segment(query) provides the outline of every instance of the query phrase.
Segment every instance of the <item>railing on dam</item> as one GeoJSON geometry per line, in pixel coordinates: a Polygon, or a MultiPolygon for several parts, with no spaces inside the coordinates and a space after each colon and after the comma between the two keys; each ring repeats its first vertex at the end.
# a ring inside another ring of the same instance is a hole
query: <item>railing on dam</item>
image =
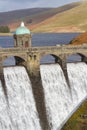
{"type": "Polygon", "coordinates": [[[26,53],[27,52],[40,52],[45,51],[43,52],[50,51],[62,51],[67,52],[65,51],[75,50],[73,51],[78,50],[85,50],[86,52],[87,48],[87,45],[83,45],[85,44],[81,45],[64,45],[54,46],[50,46],[36,47],[32,47],[26,48],[22,47],[8,48],[0,48],[0,53],[12,53],[10,52],[14,53],[19,52],[17,53],[24,52],[26,53]]]}

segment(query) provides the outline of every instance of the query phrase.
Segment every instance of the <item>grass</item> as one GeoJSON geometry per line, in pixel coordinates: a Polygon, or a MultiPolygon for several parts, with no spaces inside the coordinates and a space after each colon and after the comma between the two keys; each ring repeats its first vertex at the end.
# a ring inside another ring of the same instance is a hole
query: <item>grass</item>
{"type": "Polygon", "coordinates": [[[37,26],[38,27],[33,30],[33,31],[37,32],[41,31],[40,32],[42,31],[43,32],[47,31],[45,32],[49,31],[47,32],[54,30],[59,27],[61,27],[74,26],[82,30],[83,32],[83,30],[87,30],[85,27],[87,26],[87,21],[86,23],[87,19],[87,12],[86,14],[87,10],[87,2],[81,2],[83,3],[79,3],[81,4],[73,8],[58,14],[57,14],[54,16],[44,21],[37,26]],[[84,27],[80,26],[83,25],[84,25],[84,27]]]}
{"type": "Polygon", "coordinates": [[[64,126],[62,129],[63,130],[87,130],[87,118],[82,118],[81,116],[82,114],[86,114],[87,116],[87,99],[79,108],[72,116],[64,126]]]}
{"type": "Polygon", "coordinates": [[[13,34],[11,33],[0,33],[0,36],[13,36],[13,34]]]}

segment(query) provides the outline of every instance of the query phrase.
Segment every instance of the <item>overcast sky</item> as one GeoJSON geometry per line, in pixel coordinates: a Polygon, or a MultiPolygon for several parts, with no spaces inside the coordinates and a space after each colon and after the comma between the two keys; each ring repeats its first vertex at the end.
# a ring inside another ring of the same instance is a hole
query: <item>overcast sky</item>
{"type": "Polygon", "coordinates": [[[0,12],[4,12],[12,10],[21,9],[29,8],[36,7],[58,7],[62,5],[74,2],[81,1],[83,0],[0,0],[0,12]]]}

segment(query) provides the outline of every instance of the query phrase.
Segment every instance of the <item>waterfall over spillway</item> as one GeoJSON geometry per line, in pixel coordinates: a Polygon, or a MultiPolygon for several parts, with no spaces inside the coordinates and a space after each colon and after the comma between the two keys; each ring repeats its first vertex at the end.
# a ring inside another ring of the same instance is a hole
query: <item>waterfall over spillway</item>
{"type": "Polygon", "coordinates": [[[34,99],[32,91],[32,87],[28,76],[26,71],[24,67],[7,67],[9,68],[4,68],[4,75],[7,89],[7,93],[8,101],[6,101],[0,81],[0,130],[41,130],[40,123],[38,115],[36,108],[34,99]]]}
{"type": "Polygon", "coordinates": [[[63,72],[61,68],[58,64],[48,65],[41,65],[41,68],[40,66],[42,81],[44,90],[45,98],[46,107],[47,115],[51,129],[52,130],[60,130],[64,124],[81,103],[81,102],[87,98],[87,65],[84,63],[71,63],[67,65],[67,67],[70,83],[70,89],[67,85],[63,72]]]}
{"type": "MultiPolygon", "coordinates": [[[[41,65],[40,68],[43,86],[44,96],[45,98],[46,110],[48,121],[50,125],[51,130],[60,130],[64,124],[69,118],[72,114],[87,97],[87,65],[84,63],[69,63],[68,65],[67,63],[67,68],[69,77],[70,85],[70,89],[67,85],[63,72],[61,68],[58,64],[45,65],[41,65]]],[[[3,91],[2,85],[0,81],[0,130],[42,130],[40,125],[40,121],[37,110],[36,109],[36,104],[35,102],[31,84],[30,80],[24,67],[6,67],[8,68],[4,68],[4,76],[6,85],[7,95],[7,101],[6,98],[5,94],[3,91]]],[[[38,85],[37,88],[38,90],[38,85]]]]}

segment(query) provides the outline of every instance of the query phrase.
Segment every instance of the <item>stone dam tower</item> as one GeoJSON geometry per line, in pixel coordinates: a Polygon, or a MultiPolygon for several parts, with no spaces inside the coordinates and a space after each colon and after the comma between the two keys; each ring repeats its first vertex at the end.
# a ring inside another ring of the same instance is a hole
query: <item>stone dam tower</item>
{"type": "Polygon", "coordinates": [[[14,35],[14,47],[31,47],[31,33],[29,29],[25,27],[24,22],[21,22],[21,23],[20,27],[17,28],[14,35]]]}

